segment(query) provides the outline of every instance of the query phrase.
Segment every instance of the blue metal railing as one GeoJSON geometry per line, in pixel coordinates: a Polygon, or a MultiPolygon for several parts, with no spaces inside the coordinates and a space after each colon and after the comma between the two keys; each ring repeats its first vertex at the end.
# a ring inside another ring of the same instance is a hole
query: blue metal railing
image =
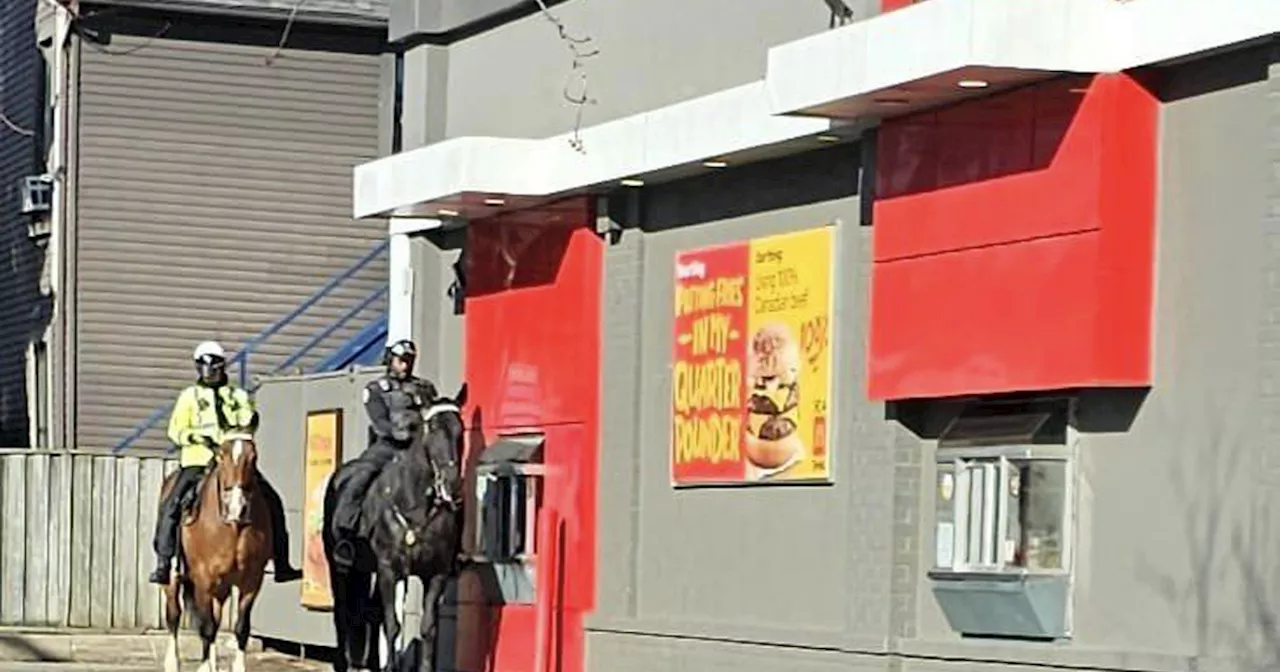
{"type": "Polygon", "coordinates": [[[310,373],[341,370],[353,365],[373,365],[380,361],[388,335],[388,315],[384,313],[372,321],[352,338],[314,367],[310,373]]]}
{"type": "MultiPolygon", "coordinates": [[[[337,320],[311,338],[310,340],[282,362],[272,371],[272,375],[277,374],[291,366],[308,354],[318,345],[375,301],[385,296],[389,288],[384,284],[368,295],[337,320]]],[[[242,387],[248,387],[242,383],[242,387]]]]}
{"type": "MultiPolygon", "coordinates": [[[[257,386],[250,387],[250,356],[270,338],[281,331],[373,261],[385,253],[389,246],[389,240],[382,240],[351,266],[331,278],[320,288],[291,311],[244,343],[238,352],[228,360],[228,365],[238,366],[239,386],[252,392],[257,386]]],[[[271,371],[271,375],[277,374],[298,362],[335,332],[375,302],[388,293],[388,285],[382,284],[336,320],[321,330],[271,371]]],[[[132,431],[112,448],[112,452],[119,452],[127,448],[168,415],[174,406],[170,403],[157,408],[144,420],[134,427],[132,431]]]]}

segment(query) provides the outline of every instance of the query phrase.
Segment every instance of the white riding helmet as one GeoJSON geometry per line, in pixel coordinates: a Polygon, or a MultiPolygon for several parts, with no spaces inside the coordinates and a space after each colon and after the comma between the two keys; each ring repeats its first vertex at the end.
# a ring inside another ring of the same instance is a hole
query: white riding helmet
{"type": "Polygon", "coordinates": [[[226,355],[222,346],[217,341],[206,341],[199,344],[195,349],[193,355],[193,360],[198,361],[207,358],[226,359],[226,355]]]}

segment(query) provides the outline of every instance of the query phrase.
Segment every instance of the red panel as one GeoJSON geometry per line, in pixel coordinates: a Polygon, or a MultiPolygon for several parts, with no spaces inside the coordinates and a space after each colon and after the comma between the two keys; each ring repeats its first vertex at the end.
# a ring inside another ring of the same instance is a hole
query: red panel
{"type": "Polygon", "coordinates": [[[881,0],[881,11],[886,12],[908,6],[925,0],[881,0]]]}
{"type": "MultiPolygon", "coordinates": [[[[927,175],[897,184],[878,184],[875,217],[874,255],[877,262],[1097,229],[1100,225],[1095,197],[1074,197],[1080,193],[1095,194],[1099,188],[1099,155],[1107,100],[1070,91],[1083,91],[1088,80],[1074,77],[985,100],[959,105],[922,120],[905,120],[906,132],[935,144],[916,156],[911,146],[900,142],[889,148],[888,169],[901,172],[903,164],[927,175]],[[918,128],[926,122],[933,128],[926,134],[918,128]],[[1076,120],[1067,127],[1063,116],[1076,120]]],[[[892,137],[899,121],[885,122],[892,137]]]]}
{"type": "Polygon", "coordinates": [[[458,670],[518,672],[581,672],[583,665],[583,616],[594,607],[595,573],[595,477],[597,472],[600,356],[601,242],[587,227],[592,215],[584,198],[546,208],[470,224],[467,243],[466,374],[469,390],[468,416],[472,433],[468,452],[506,432],[528,430],[544,432],[547,473],[538,523],[536,605],[485,605],[482,577],[469,573],[460,584],[460,598],[468,603],[460,611],[458,670]]]}
{"type": "Polygon", "coordinates": [[[599,325],[600,240],[585,225],[586,214],[552,223],[533,220],[523,212],[520,219],[493,219],[471,223],[467,243],[467,299],[466,304],[467,368],[470,396],[484,415],[486,427],[539,427],[557,423],[588,422],[595,414],[598,384],[596,359],[599,325]]]}
{"type": "Polygon", "coordinates": [[[1006,94],[885,123],[881,129],[875,222],[868,389],[872,398],[891,399],[1089,386],[1149,384],[1156,151],[1157,100],[1126,74],[1091,77],[1066,77],[1006,94]]]}

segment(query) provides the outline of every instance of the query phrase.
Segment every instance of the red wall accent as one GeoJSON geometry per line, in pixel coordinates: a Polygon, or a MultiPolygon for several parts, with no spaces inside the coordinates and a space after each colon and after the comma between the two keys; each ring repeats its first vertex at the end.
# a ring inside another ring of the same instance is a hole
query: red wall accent
{"type": "Polygon", "coordinates": [[[900,399],[1090,386],[1143,386],[1151,383],[1150,349],[1157,154],[1158,101],[1129,75],[1068,76],[992,97],[885,122],[880,129],[877,167],[868,392],[873,399],[900,399]]]}
{"type": "Polygon", "coordinates": [[[881,12],[887,12],[924,1],[925,0],[881,0],[881,12]]]}
{"type": "Polygon", "coordinates": [[[537,605],[487,605],[481,597],[482,578],[470,572],[460,580],[460,598],[467,603],[459,617],[457,669],[471,671],[524,672],[581,672],[583,665],[583,616],[595,606],[595,484],[597,471],[600,356],[601,242],[587,226],[593,219],[586,199],[574,199],[547,207],[469,224],[467,241],[466,376],[468,387],[469,459],[474,459],[482,445],[514,430],[544,431],[547,472],[539,521],[536,580],[537,605]]]}

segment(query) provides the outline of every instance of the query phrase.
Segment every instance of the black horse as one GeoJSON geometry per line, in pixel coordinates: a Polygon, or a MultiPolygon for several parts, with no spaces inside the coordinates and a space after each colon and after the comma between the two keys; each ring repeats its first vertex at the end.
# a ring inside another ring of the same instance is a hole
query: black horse
{"type": "Polygon", "coordinates": [[[431,672],[434,663],[438,605],[448,578],[457,572],[462,520],[462,480],[459,462],[464,432],[461,410],[466,401],[465,383],[454,398],[434,397],[423,410],[412,409],[405,397],[392,396],[392,420],[411,436],[410,446],[395,457],[372,483],[361,509],[361,533],[356,541],[355,564],[349,569],[340,568],[333,557],[332,517],[337,498],[354,464],[349,462],[334,473],[325,491],[323,539],[334,603],[333,614],[337,643],[334,668],[339,672],[351,669],[378,669],[377,627],[382,625],[390,654],[384,669],[399,670],[406,663],[397,647],[401,628],[397,589],[406,590],[408,577],[417,576],[424,586],[420,657],[417,670],[431,672]]]}

